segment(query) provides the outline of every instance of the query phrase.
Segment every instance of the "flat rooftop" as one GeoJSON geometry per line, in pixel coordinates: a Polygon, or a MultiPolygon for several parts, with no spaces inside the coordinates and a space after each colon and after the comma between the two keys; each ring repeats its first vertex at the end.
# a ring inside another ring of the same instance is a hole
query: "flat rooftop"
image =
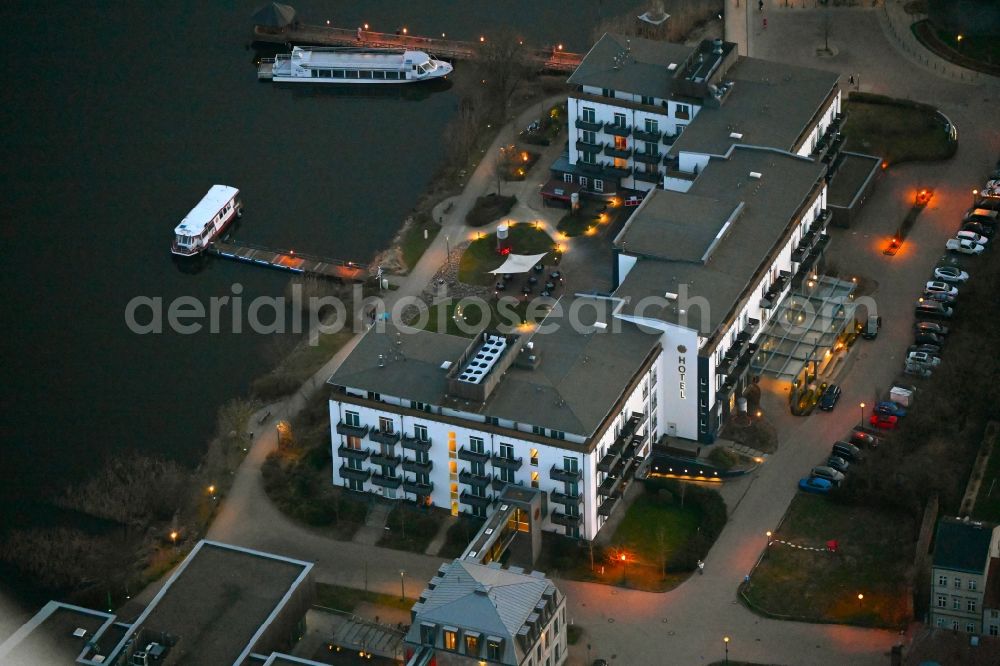
{"type": "Polygon", "coordinates": [[[741,56],[722,78],[735,84],[718,108],[705,105],[669,148],[670,154],[677,155],[680,151],[722,156],[735,144],[741,144],[771,147],[794,152],[801,137],[813,118],[822,110],[837,87],[839,76],[830,72],[741,56]],[[730,137],[732,133],[742,134],[741,138],[730,137]]]}
{"type": "Polygon", "coordinates": [[[525,333],[540,361],[534,370],[511,366],[484,403],[472,403],[447,396],[446,362],[457,360],[471,342],[468,338],[424,331],[401,333],[389,324],[382,333],[375,327],[365,335],[328,383],[446,407],[451,409],[534,425],[587,437],[593,434],[611,411],[646,359],[658,346],[658,336],[610,316],[615,304],[607,299],[567,296],[558,301],[562,315],[551,313],[535,331],[525,333]],[[577,327],[572,324],[569,312],[573,312],[577,327]],[[596,321],[607,324],[606,328],[595,326],[596,321]]]}
{"type": "Polygon", "coordinates": [[[664,190],[651,199],[645,207],[643,220],[635,221],[636,216],[629,220],[614,241],[614,245],[631,254],[646,255],[666,260],[701,262],[717,237],[726,230],[727,223],[731,224],[742,208],[741,204],[709,197],[664,190]]]}
{"type": "Polygon", "coordinates": [[[664,99],[672,97],[675,75],[682,71],[684,63],[698,47],[681,44],[605,33],[594,45],[568,80],[572,85],[583,85],[664,99]],[[671,62],[677,66],[674,70],[667,69],[671,62]]]}
{"type": "Polygon", "coordinates": [[[881,162],[881,157],[842,151],[842,161],[829,185],[827,196],[828,205],[848,207],[868,180],[874,176],[880,168],[881,162]]]}
{"type": "Polygon", "coordinates": [[[239,663],[242,653],[253,645],[259,631],[267,622],[272,613],[281,607],[286,596],[296,589],[313,565],[309,563],[206,541],[202,541],[192,552],[151,603],[151,609],[145,617],[140,616],[140,628],[154,632],[164,632],[174,637],[176,643],[161,662],[165,666],[176,664],[188,666],[220,666],[239,663]]]}
{"type": "Polygon", "coordinates": [[[114,620],[114,615],[50,601],[43,609],[4,643],[0,645],[0,662],[6,666],[71,665],[84,650],[88,641],[114,620]]]}
{"type": "Polygon", "coordinates": [[[644,253],[615,292],[616,296],[628,300],[622,313],[634,314],[647,298],[663,299],[666,293],[706,298],[709,308],[684,309],[677,301],[645,308],[645,316],[697,329],[702,336],[710,338],[733,313],[743,294],[758,273],[768,269],[777,250],[784,242],[791,223],[825,172],[826,165],[777,151],[758,148],[736,148],[729,159],[713,160],[698,177],[687,194],[653,189],[618,237],[637,234],[648,240],[644,253]],[[697,242],[686,242],[686,256],[676,250],[673,243],[691,227],[691,220],[679,220],[674,208],[683,213],[700,209],[717,214],[705,222],[709,228],[697,236],[697,242]],[[703,262],[697,259],[698,249],[708,236],[718,233],[722,210],[743,207],[703,262]],[[685,200],[693,196],[716,200],[718,207],[697,202],[690,208],[685,200]],[[759,179],[750,176],[751,171],[762,175],[759,179]]]}

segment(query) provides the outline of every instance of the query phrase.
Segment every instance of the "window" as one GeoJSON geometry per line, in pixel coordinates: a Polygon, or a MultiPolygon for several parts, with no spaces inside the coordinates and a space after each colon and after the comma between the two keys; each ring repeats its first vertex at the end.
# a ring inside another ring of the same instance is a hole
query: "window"
{"type": "Polygon", "coordinates": [[[532,433],[536,435],[544,436],[545,432],[545,429],[539,426],[532,426],[532,433]]]}
{"type": "Polygon", "coordinates": [[[952,630],[957,631],[959,628],[959,621],[957,620],[953,620],[952,623],[952,630]]]}
{"type": "Polygon", "coordinates": [[[487,416],[485,418],[485,422],[490,425],[497,426],[499,426],[499,420],[497,417],[487,416]]]}
{"type": "Polygon", "coordinates": [[[975,624],[971,622],[970,622],[966,624],[966,632],[969,633],[974,633],[975,631],[975,624]]]}
{"type": "Polygon", "coordinates": [[[976,612],[977,603],[975,599],[967,599],[967,611],[972,613],[976,612]]]}
{"type": "Polygon", "coordinates": [[[656,143],[647,141],[648,142],[644,142],[645,146],[644,147],[645,154],[650,155],[654,155],[658,153],[658,146],[656,143]]]}
{"type": "Polygon", "coordinates": [[[592,144],[596,144],[596,133],[593,131],[585,130],[581,132],[581,141],[585,143],[592,144]]]}
{"type": "Polygon", "coordinates": [[[580,176],[579,181],[580,184],[582,188],[586,188],[588,185],[588,178],[585,176],[580,176]]]}
{"type": "Polygon", "coordinates": [[[602,89],[602,96],[612,98],[616,97],[615,96],[615,90],[613,89],[602,89]]]}
{"type": "Polygon", "coordinates": [[[479,635],[471,633],[467,633],[465,636],[465,654],[472,656],[479,656],[479,635]]]}
{"type": "Polygon", "coordinates": [[[647,133],[655,134],[659,132],[658,127],[658,120],[646,118],[644,122],[644,128],[647,133]]]}
{"type": "Polygon", "coordinates": [[[593,184],[593,189],[598,192],[604,192],[604,185],[603,180],[599,179],[594,179],[593,184]]]}
{"type": "Polygon", "coordinates": [[[356,427],[360,427],[360,417],[358,412],[349,411],[345,411],[345,423],[349,426],[356,427]]]}
{"type": "Polygon", "coordinates": [[[353,491],[357,491],[360,492],[364,491],[364,482],[360,480],[356,479],[348,479],[348,488],[353,491]]]}
{"type": "Polygon", "coordinates": [[[539,488],[539,473],[536,471],[531,471],[531,488],[539,488]]]}
{"type": "Polygon", "coordinates": [[[947,605],[947,599],[946,595],[937,595],[937,607],[941,608],[945,608],[947,605]]]}
{"type": "Polygon", "coordinates": [[[484,441],[481,437],[470,436],[469,441],[470,450],[476,453],[484,454],[484,441]]]}
{"type": "Polygon", "coordinates": [[[677,104],[675,108],[675,117],[682,119],[690,119],[690,105],[684,104],[677,104]]]}
{"type": "Polygon", "coordinates": [[[579,483],[577,482],[568,481],[564,482],[564,489],[566,496],[575,498],[579,496],[579,483]]]}
{"type": "Polygon", "coordinates": [[[374,71],[372,72],[374,80],[375,79],[384,80],[385,78],[386,72],[382,71],[374,71]]]}
{"type": "Polygon", "coordinates": [[[943,627],[944,625],[944,618],[937,618],[936,622],[936,626],[939,627],[943,627]]]}
{"type": "Polygon", "coordinates": [[[379,430],[384,433],[388,434],[392,434],[394,430],[393,420],[391,418],[383,417],[379,417],[379,430]]]}
{"type": "Polygon", "coordinates": [[[952,609],[955,610],[960,610],[961,608],[961,598],[957,597],[953,597],[952,600],[952,609]]]}
{"type": "Polygon", "coordinates": [[[369,390],[366,394],[368,399],[370,400],[377,401],[381,401],[381,395],[378,393],[370,391],[369,390]]]}
{"type": "Polygon", "coordinates": [[[968,590],[972,591],[976,591],[976,586],[977,584],[975,579],[970,578],[967,584],[968,590]]]}
{"type": "Polygon", "coordinates": [[[362,470],[363,468],[362,464],[362,460],[355,458],[347,458],[347,465],[348,469],[358,470],[362,470]]]}
{"type": "Polygon", "coordinates": [[[513,459],[514,457],[513,448],[512,444],[502,443],[499,446],[499,457],[507,459],[513,459]]]}
{"type": "Polygon", "coordinates": [[[530,463],[533,467],[538,465],[538,449],[533,447],[530,451],[530,463]]]}
{"type": "Polygon", "coordinates": [[[1000,610],[991,610],[990,613],[990,618],[992,619],[996,619],[1000,618],[1000,610]]]}
{"type": "Polygon", "coordinates": [[[434,644],[436,637],[436,627],[433,623],[421,623],[420,632],[422,644],[434,644]]]}
{"type": "MultiPolygon", "coordinates": [[[[596,152],[588,151],[581,151],[580,161],[586,164],[596,164],[596,152]]],[[[585,184],[585,179],[582,179],[581,184],[585,184]]]]}
{"type": "Polygon", "coordinates": [[[346,70],[346,78],[349,79],[358,79],[359,77],[359,72],[357,71],[352,71],[348,70],[347,72],[346,70]]]}
{"type": "Polygon", "coordinates": [[[501,467],[498,471],[499,476],[499,480],[506,483],[514,483],[514,470],[507,468],[501,467]]]}
{"type": "Polygon", "coordinates": [[[427,427],[423,425],[416,424],[414,427],[414,438],[422,442],[426,442],[429,441],[427,427]]]}
{"type": "Polygon", "coordinates": [[[569,173],[564,173],[563,176],[563,182],[570,183],[572,183],[574,179],[573,174],[569,173]]]}
{"type": "Polygon", "coordinates": [[[565,440],[565,433],[561,431],[554,430],[550,430],[550,437],[554,439],[561,440],[565,440]]]}
{"type": "Polygon", "coordinates": [[[331,78],[331,72],[330,70],[322,69],[323,70],[318,70],[318,77],[321,78],[331,78]]]}
{"type": "Polygon", "coordinates": [[[357,450],[361,450],[361,438],[353,436],[347,436],[346,441],[346,448],[357,450]]]}
{"type": "Polygon", "coordinates": [[[444,648],[451,651],[457,651],[457,630],[449,629],[444,629],[444,648]]]}
{"type": "MultiPolygon", "coordinates": [[[[651,96],[641,95],[641,103],[647,105],[655,105],[655,98],[651,96]]],[[[649,119],[646,120],[647,126],[647,131],[656,131],[654,130],[649,130],[648,127],[649,119]]]]}
{"type": "Polygon", "coordinates": [[[498,638],[487,638],[487,659],[500,661],[502,652],[502,640],[498,638]]]}
{"type": "Polygon", "coordinates": [[[595,109],[591,107],[582,107],[582,118],[584,122],[592,123],[596,123],[596,118],[595,109]]]}
{"type": "Polygon", "coordinates": [[[359,72],[361,80],[362,79],[372,79],[373,75],[372,71],[368,70],[363,70],[359,72]]]}
{"type": "Polygon", "coordinates": [[[1000,625],[991,624],[988,631],[989,635],[995,637],[1000,635],[1000,625]]]}
{"type": "Polygon", "coordinates": [[[568,472],[577,473],[579,469],[579,462],[577,458],[572,457],[568,456],[564,456],[563,461],[563,469],[568,472]]]}
{"type": "Polygon", "coordinates": [[[628,143],[626,137],[614,136],[614,149],[624,151],[628,149],[628,143]]]}
{"type": "Polygon", "coordinates": [[[961,589],[961,580],[958,576],[953,579],[954,587],[956,589],[961,589]]]}
{"type": "Polygon", "coordinates": [[[469,463],[470,465],[470,472],[475,475],[481,476],[485,476],[485,463],[481,461],[474,461],[469,463]]]}
{"type": "Polygon", "coordinates": [[[614,118],[613,122],[615,126],[623,128],[626,127],[626,117],[624,113],[614,113],[614,118]]]}

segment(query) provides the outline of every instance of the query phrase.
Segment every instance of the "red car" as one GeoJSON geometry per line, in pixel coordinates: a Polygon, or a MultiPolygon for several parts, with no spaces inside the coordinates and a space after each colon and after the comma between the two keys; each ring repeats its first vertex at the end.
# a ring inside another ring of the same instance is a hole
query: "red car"
{"type": "Polygon", "coordinates": [[[873,427],[887,430],[891,430],[896,428],[898,420],[897,416],[885,414],[876,414],[871,414],[870,423],[873,427]]]}

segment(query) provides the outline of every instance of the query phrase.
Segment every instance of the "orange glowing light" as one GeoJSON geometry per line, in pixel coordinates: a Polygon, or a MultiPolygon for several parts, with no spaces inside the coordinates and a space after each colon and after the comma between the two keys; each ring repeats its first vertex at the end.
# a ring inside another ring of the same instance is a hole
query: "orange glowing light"
{"type": "Polygon", "coordinates": [[[884,170],[888,168],[889,165],[887,161],[883,160],[881,164],[881,168],[884,170]]]}
{"type": "Polygon", "coordinates": [[[366,23],[364,25],[364,30],[369,30],[369,25],[370,24],[366,23]]]}
{"type": "Polygon", "coordinates": [[[626,561],[626,556],[623,552],[620,557],[620,558],[622,561],[626,561]]]}
{"type": "Polygon", "coordinates": [[[485,37],[481,35],[479,39],[480,43],[484,43],[485,41],[485,37]]]}
{"type": "Polygon", "coordinates": [[[404,27],[402,28],[402,32],[404,35],[408,34],[408,28],[404,27]]]}
{"type": "Polygon", "coordinates": [[[563,46],[562,44],[558,44],[556,49],[560,51],[563,50],[563,46]]]}

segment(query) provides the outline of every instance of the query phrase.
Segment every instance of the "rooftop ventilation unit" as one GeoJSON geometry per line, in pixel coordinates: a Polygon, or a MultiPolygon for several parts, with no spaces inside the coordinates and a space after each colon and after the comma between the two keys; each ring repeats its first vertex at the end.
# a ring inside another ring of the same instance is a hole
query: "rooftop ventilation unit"
{"type": "Polygon", "coordinates": [[[594,327],[603,330],[607,328],[607,323],[599,321],[594,322],[594,327]]]}
{"type": "Polygon", "coordinates": [[[729,136],[730,138],[739,140],[743,138],[743,134],[738,132],[731,132],[729,136]]]}
{"type": "Polygon", "coordinates": [[[677,68],[677,64],[675,63],[670,63],[667,67],[668,71],[675,71],[677,68]]]}
{"type": "Polygon", "coordinates": [[[72,635],[77,638],[83,638],[87,633],[87,629],[79,627],[73,631],[72,635]]]}
{"type": "Polygon", "coordinates": [[[487,535],[491,535],[493,533],[494,529],[492,528],[487,528],[485,531],[486,536],[487,535]]]}
{"type": "Polygon", "coordinates": [[[446,360],[441,364],[440,368],[444,370],[448,370],[452,366],[452,362],[446,360]]]}
{"type": "Polygon", "coordinates": [[[749,174],[749,177],[754,179],[758,179],[758,180],[762,178],[762,173],[758,172],[751,171],[749,174]]]}
{"type": "Polygon", "coordinates": [[[678,296],[678,294],[671,292],[665,292],[664,297],[669,300],[677,300],[678,296]]]}

